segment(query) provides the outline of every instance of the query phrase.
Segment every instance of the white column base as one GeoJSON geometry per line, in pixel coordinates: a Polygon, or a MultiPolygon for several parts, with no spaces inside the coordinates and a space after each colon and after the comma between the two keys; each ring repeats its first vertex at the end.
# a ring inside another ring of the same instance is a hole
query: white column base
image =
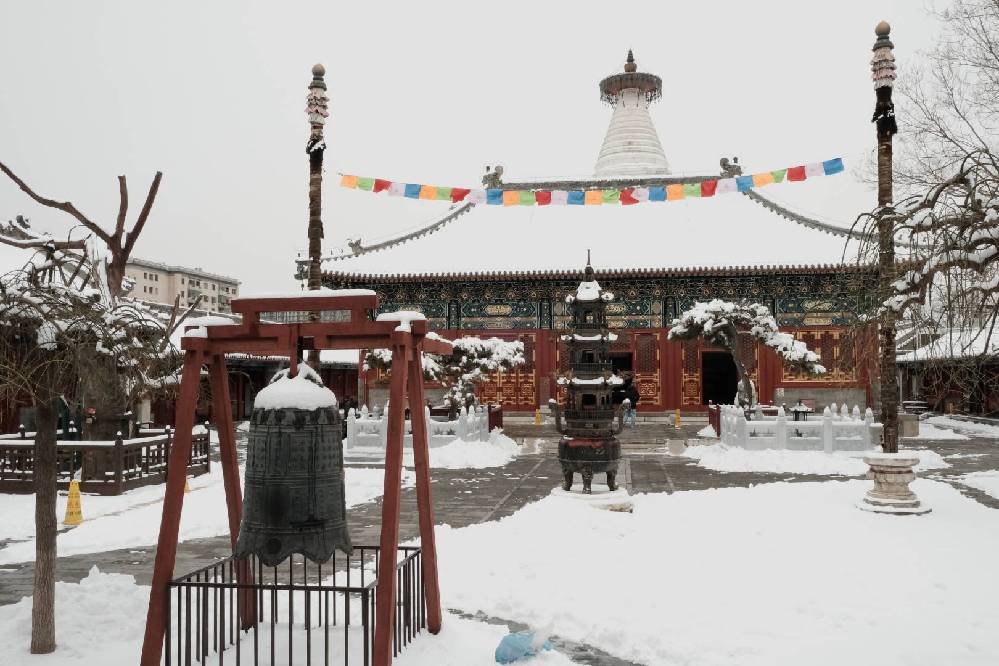
{"type": "Polygon", "coordinates": [[[875,453],[864,456],[864,460],[870,467],[867,477],[873,481],[874,485],[856,506],[862,510],[879,513],[901,515],[918,515],[930,512],[931,508],[922,503],[909,487],[909,483],[917,478],[912,468],[919,462],[918,457],[899,453],[895,454],[875,453]]]}

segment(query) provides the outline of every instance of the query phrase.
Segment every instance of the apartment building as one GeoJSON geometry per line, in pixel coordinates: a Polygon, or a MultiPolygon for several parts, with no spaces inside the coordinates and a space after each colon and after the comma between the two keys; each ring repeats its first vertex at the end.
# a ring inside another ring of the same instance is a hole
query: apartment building
{"type": "Polygon", "coordinates": [[[135,282],[130,294],[137,299],[171,305],[178,295],[182,305],[192,305],[200,294],[202,298],[199,308],[206,310],[221,312],[231,312],[230,300],[238,295],[240,281],[227,276],[207,272],[199,268],[191,268],[132,258],[126,265],[126,276],[135,282]]]}

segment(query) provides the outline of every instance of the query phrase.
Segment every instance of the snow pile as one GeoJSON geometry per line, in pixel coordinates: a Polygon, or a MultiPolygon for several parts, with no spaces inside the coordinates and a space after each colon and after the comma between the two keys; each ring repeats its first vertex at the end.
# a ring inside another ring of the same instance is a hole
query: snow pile
{"type": "MultiPolygon", "coordinates": [[[[88,666],[95,664],[110,666],[131,666],[136,663],[141,647],[150,587],[137,585],[133,576],[100,573],[95,566],[88,577],[78,583],[56,582],[56,651],[49,655],[29,655],[31,614],[31,598],[25,598],[16,604],[0,607],[0,640],[4,646],[4,665],[9,666],[88,666]]],[[[393,662],[400,666],[495,666],[493,650],[507,633],[506,627],[477,622],[445,614],[440,634],[434,636],[423,630],[393,662]]],[[[568,666],[574,662],[556,652],[546,652],[536,658],[518,662],[528,666],[568,666]]],[[[253,636],[252,632],[244,638],[244,655],[253,653],[253,636]]],[[[287,624],[278,624],[275,633],[279,641],[288,635],[287,624]]],[[[295,635],[296,647],[304,645],[304,633],[295,635]]],[[[352,642],[352,646],[360,647],[362,638],[359,634],[352,642]]],[[[314,655],[313,663],[322,663],[322,657],[314,655]]],[[[287,655],[287,649],[278,649],[277,655],[287,655]]],[[[208,662],[214,663],[216,654],[212,653],[208,662]]],[[[323,641],[314,641],[314,645],[321,648],[323,641]]]]}
{"type": "Polygon", "coordinates": [[[298,374],[289,378],[289,368],[275,374],[268,386],[259,391],[254,401],[254,409],[280,409],[293,408],[311,410],[337,406],[337,401],[333,392],[323,386],[323,382],[317,372],[305,364],[298,364],[298,374]]]}
{"type": "Polygon", "coordinates": [[[553,621],[556,635],[594,645],[622,659],[644,664],[761,665],[808,663],[816,666],[851,664],[986,664],[999,662],[999,572],[993,560],[999,545],[994,513],[943,483],[918,479],[912,487],[934,510],[922,517],[901,519],[858,511],[854,504],[870,486],[870,481],[765,484],[760,486],[634,496],[634,514],[597,511],[578,503],[546,498],[505,519],[459,529],[437,528],[443,600],[446,606],[540,626],[553,621]],[[594,572],[605,570],[609,562],[616,564],[594,597],[594,572]]]}
{"type": "Polygon", "coordinates": [[[952,440],[966,440],[971,439],[967,436],[956,432],[950,429],[937,426],[925,421],[919,421],[919,433],[917,437],[905,439],[952,440]]]}
{"type": "Polygon", "coordinates": [[[969,435],[976,437],[993,438],[999,438],[999,425],[983,423],[967,420],[953,418],[945,416],[934,416],[923,421],[934,425],[963,431],[969,435]]]}
{"type": "Polygon", "coordinates": [[[51,666],[69,664],[136,664],[144,629],[149,587],[135,585],[134,576],[101,573],[95,565],[80,583],[56,582],[55,620],[57,649],[50,655],[33,655],[29,653],[31,629],[31,597],[26,597],[14,605],[0,606],[0,641],[4,646],[4,663],[8,666],[51,666]]]}
{"type": "Polygon", "coordinates": [[[479,469],[503,466],[518,456],[520,449],[514,440],[503,434],[501,429],[496,428],[490,433],[488,442],[468,441],[457,439],[443,446],[430,449],[430,460],[432,468],[453,469],[479,469]]]}
{"type": "MultiPolygon", "coordinates": [[[[760,450],[749,450],[739,447],[730,447],[720,444],[688,446],[683,455],[697,460],[700,467],[721,472],[743,472],[857,476],[865,475],[869,468],[863,460],[864,452],[837,451],[830,454],[820,451],[803,451],[770,449],[760,450]]],[[[904,453],[918,455],[920,459],[915,471],[946,468],[950,466],[937,452],[930,450],[906,450],[904,453]]]]}
{"type": "Polygon", "coordinates": [[[718,436],[714,429],[712,425],[709,425],[699,430],[696,436],[702,438],[717,438],[718,436]]]}
{"type": "MultiPolygon", "coordinates": [[[[84,520],[82,524],[59,534],[56,547],[60,556],[75,555],[121,549],[151,546],[156,545],[162,513],[162,500],[165,487],[158,485],[134,490],[117,497],[83,495],[81,502],[84,520]]],[[[180,527],[180,541],[226,535],[229,531],[221,466],[213,464],[211,473],[190,479],[191,492],[185,494],[180,527]]],[[[31,538],[34,533],[33,523],[34,495],[9,495],[4,497],[4,519],[0,524],[0,540],[31,538]],[[12,521],[6,520],[8,504],[25,516],[12,521]]],[[[349,467],[344,470],[347,507],[358,505],[380,497],[383,491],[384,469],[349,467]]],[[[11,543],[0,551],[0,565],[34,560],[34,540],[11,543]]],[[[57,504],[57,517],[61,520],[64,514],[66,497],[59,497],[57,504]]],[[[403,476],[404,487],[412,487],[416,478],[411,471],[403,476]]]]}
{"type": "Polygon", "coordinates": [[[993,497],[999,500],[999,470],[988,470],[984,471],[973,472],[960,477],[959,482],[964,485],[980,490],[993,497]]]}

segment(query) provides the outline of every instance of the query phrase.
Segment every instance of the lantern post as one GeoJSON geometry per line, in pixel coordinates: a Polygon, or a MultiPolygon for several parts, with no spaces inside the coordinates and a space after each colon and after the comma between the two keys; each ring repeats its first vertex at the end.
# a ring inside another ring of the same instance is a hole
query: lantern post
{"type": "MultiPolygon", "coordinates": [[[[876,104],[872,122],[876,124],[877,147],[878,205],[877,227],[878,237],[880,291],[882,299],[887,298],[895,278],[894,224],[891,208],[893,197],[892,154],[892,139],[897,130],[892,94],[896,66],[893,51],[893,43],[889,40],[890,26],[883,20],[874,28],[877,38],[873,48],[872,75],[876,96],[876,104]]],[[[898,453],[898,391],[896,383],[896,327],[894,314],[886,309],[880,319],[880,390],[883,430],[883,450],[887,453],[898,453]]]]}
{"type": "Polygon", "coordinates": [[[322,169],[325,146],[324,125],[329,114],[327,89],[324,78],[325,70],[323,65],[317,64],[312,67],[313,78],[309,86],[306,111],[310,125],[310,134],[306,149],[309,159],[309,216],[308,227],[309,255],[308,288],[313,291],[321,288],[321,261],[322,239],[324,235],[321,215],[322,193],[322,169]]]}

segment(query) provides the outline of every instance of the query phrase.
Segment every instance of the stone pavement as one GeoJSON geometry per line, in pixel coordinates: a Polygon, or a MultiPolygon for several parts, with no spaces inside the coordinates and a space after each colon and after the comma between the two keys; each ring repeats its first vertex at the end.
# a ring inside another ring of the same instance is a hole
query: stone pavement
{"type": "MultiPolygon", "coordinates": [[[[545,497],[559,483],[560,471],[557,460],[542,446],[543,452],[520,456],[503,467],[487,469],[432,470],[436,523],[460,527],[509,516],[525,505],[545,497]]],[[[724,487],[743,487],[777,481],[829,480],[829,476],[818,476],[760,473],[720,473],[700,468],[690,459],[665,455],[662,447],[667,438],[689,438],[704,425],[691,425],[679,430],[665,424],[640,425],[641,434],[629,432],[618,480],[632,493],[669,492],[724,487]]],[[[949,441],[904,443],[905,448],[920,448],[929,445],[943,456],[958,454],[962,457],[948,459],[952,467],[922,475],[952,483],[966,495],[987,506],[999,509],[999,500],[954,482],[956,477],[974,470],[999,469],[999,444],[994,440],[949,441]]],[[[80,581],[95,564],[103,571],[132,574],[141,584],[148,584],[151,576],[155,546],[58,558],[58,580],[80,581]]],[[[180,543],[175,571],[179,574],[193,570],[226,556],[229,551],[228,537],[216,537],[180,543]]],[[[380,524],[381,501],[377,500],[351,508],[348,513],[353,542],[358,545],[377,544],[380,524]]],[[[0,567],[0,605],[13,603],[31,593],[33,566],[28,562],[0,567]]],[[[400,536],[403,541],[418,536],[415,488],[403,490],[400,536]]],[[[546,439],[554,439],[553,434],[516,426],[506,431],[517,439],[531,443],[541,435],[546,439]]]]}

